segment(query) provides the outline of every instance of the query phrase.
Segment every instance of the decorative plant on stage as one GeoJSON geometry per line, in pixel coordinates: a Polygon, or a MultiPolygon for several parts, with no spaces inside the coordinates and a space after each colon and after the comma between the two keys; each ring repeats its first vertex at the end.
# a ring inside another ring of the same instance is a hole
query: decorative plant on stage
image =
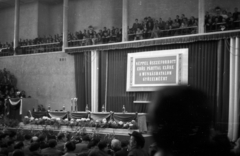
{"type": "Polygon", "coordinates": [[[30,118],[27,116],[26,115],[23,119],[23,122],[25,125],[30,123],[30,118]]]}
{"type": "Polygon", "coordinates": [[[73,129],[74,127],[77,129],[80,127],[88,127],[103,128],[107,128],[134,129],[138,129],[137,121],[133,120],[130,122],[125,122],[125,123],[121,121],[117,122],[112,119],[107,120],[106,118],[105,118],[101,120],[91,120],[90,118],[72,119],[69,122],[69,119],[67,117],[66,119],[54,118],[45,117],[37,119],[31,118],[30,119],[26,117],[23,119],[24,124],[28,124],[28,123],[36,125],[41,125],[44,127],[48,126],[46,125],[51,125],[58,128],[59,129],[62,125],[64,126],[68,126],[73,129]]]}

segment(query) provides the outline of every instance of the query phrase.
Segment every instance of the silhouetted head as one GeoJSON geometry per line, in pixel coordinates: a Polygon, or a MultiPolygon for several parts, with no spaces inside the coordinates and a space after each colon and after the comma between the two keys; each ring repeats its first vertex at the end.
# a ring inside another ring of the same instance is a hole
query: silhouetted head
{"type": "Polygon", "coordinates": [[[194,88],[185,86],[173,86],[171,87],[165,87],[157,91],[151,104],[150,104],[148,116],[151,125],[151,129],[153,137],[157,144],[159,148],[169,151],[181,151],[185,153],[192,150],[197,147],[208,142],[210,127],[210,123],[211,117],[209,105],[207,95],[203,92],[194,88]]]}

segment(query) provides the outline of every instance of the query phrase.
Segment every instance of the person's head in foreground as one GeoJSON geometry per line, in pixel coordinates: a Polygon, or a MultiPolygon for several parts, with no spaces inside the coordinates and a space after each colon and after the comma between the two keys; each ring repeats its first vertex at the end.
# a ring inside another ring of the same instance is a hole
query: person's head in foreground
{"type": "Polygon", "coordinates": [[[130,150],[133,149],[143,148],[145,143],[145,140],[141,133],[137,132],[138,131],[133,131],[130,135],[129,133],[130,137],[129,143],[130,147],[130,150]]]}
{"type": "Polygon", "coordinates": [[[171,87],[165,87],[161,89],[156,92],[148,113],[149,121],[151,125],[151,132],[156,143],[160,151],[161,156],[197,156],[216,155],[212,151],[212,147],[218,145],[210,141],[210,132],[211,114],[210,105],[206,94],[199,90],[191,87],[185,86],[173,86],[171,87]]]}

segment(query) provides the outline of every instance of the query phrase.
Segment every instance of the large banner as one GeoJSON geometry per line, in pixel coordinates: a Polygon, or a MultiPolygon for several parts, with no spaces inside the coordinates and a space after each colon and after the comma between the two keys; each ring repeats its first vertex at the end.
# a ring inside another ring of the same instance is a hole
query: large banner
{"type": "Polygon", "coordinates": [[[172,50],[156,51],[146,52],[134,53],[128,54],[127,87],[127,91],[154,91],[157,87],[162,86],[180,85],[187,84],[188,78],[188,49],[175,49],[177,50],[172,50]]]}

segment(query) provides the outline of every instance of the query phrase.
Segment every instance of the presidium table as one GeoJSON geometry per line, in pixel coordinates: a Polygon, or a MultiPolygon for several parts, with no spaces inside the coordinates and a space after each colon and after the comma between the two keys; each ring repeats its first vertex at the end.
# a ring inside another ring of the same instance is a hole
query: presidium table
{"type": "Polygon", "coordinates": [[[130,122],[134,119],[137,123],[139,128],[139,131],[143,132],[147,132],[147,126],[146,113],[128,113],[110,112],[94,112],[96,113],[90,112],[76,112],[58,111],[39,112],[33,112],[29,111],[30,116],[36,118],[41,118],[44,116],[48,116],[52,118],[59,118],[63,119],[66,118],[73,119],[90,118],[94,120],[99,120],[112,118],[114,121],[119,122],[119,121],[126,122],[130,122]]]}

